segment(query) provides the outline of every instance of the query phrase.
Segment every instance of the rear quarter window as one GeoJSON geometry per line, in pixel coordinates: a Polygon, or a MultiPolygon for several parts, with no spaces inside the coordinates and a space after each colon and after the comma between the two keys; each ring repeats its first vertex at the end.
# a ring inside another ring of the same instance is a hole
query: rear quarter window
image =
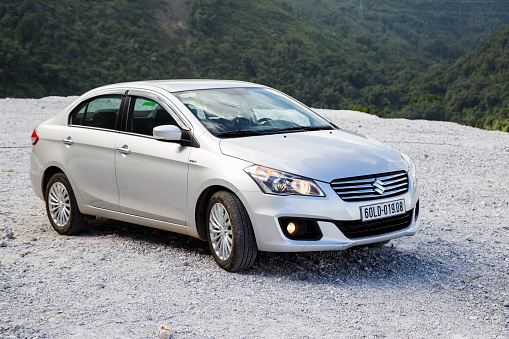
{"type": "Polygon", "coordinates": [[[83,124],[86,108],[88,103],[87,102],[83,102],[71,112],[69,120],[69,124],[72,125],[81,125],[83,124]]]}

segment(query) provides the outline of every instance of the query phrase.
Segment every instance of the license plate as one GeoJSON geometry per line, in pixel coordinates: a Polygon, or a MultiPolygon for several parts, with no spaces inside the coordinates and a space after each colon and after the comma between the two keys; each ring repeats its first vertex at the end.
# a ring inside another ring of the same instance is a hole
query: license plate
{"type": "Polygon", "coordinates": [[[360,206],[361,211],[362,221],[365,221],[379,219],[396,215],[404,214],[406,211],[405,207],[405,203],[403,199],[399,200],[383,203],[366,206],[360,206]]]}

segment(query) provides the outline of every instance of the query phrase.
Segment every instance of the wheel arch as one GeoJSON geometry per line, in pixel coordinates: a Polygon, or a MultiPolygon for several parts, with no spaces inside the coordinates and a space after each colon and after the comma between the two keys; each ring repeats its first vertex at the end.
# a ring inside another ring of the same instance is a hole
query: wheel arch
{"type": "Polygon", "coordinates": [[[44,198],[46,195],[47,184],[52,176],[58,173],[62,173],[65,174],[63,170],[56,166],[49,166],[44,172],[42,179],[41,185],[43,196],[44,198]]]}
{"type": "Polygon", "coordinates": [[[207,240],[207,225],[206,220],[207,206],[210,199],[216,192],[221,191],[226,191],[236,195],[232,190],[224,186],[218,185],[213,185],[203,190],[198,199],[196,204],[195,211],[195,219],[196,229],[198,236],[201,240],[207,240]]]}

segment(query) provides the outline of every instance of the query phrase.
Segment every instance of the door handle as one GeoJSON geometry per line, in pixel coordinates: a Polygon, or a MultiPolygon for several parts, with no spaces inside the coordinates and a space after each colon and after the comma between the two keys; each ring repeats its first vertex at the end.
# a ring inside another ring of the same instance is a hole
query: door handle
{"type": "Polygon", "coordinates": [[[67,145],[73,145],[74,143],[74,142],[71,137],[72,136],[68,136],[67,139],[62,139],[62,142],[67,145]]]}
{"type": "Polygon", "coordinates": [[[117,148],[117,151],[123,154],[129,154],[131,153],[131,149],[129,149],[128,145],[124,145],[121,147],[117,148]]]}

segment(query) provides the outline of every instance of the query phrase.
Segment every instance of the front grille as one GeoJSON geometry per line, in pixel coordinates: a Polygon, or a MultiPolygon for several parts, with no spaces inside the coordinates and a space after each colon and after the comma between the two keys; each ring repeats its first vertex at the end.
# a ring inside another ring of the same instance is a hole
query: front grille
{"type": "Polygon", "coordinates": [[[350,239],[354,239],[381,235],[405,229],[410,226],[412,220],[413,210],[406,212],[408,213],[387,218],[363,222],[361,220],[351,221],[335,221],[334,223],[345,236],[350,239]]]}
{"type": "Polygon", "coordinates": [[[394,172],[371,175],[362,176],[338,179],[332,180],[331,185],[332,189],[336,192],[341,199],[348,202],[355,201],[365,201],[381,199],[403,194],[407,192],[409,185],[408,176],[405,171],[397,171],[399,172],[394,172]]]}

